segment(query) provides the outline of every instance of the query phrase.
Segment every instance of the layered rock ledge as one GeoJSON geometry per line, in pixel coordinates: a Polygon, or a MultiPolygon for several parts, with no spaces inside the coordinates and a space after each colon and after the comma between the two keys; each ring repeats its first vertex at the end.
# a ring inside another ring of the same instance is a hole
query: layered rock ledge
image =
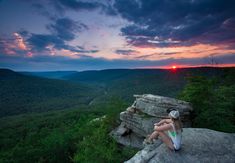
{"type": "Polygon", "coordinates": [[[190,127],[191,125],[190,115],[192,110],[193,110],[191,106],[188,102],[183,101],[167,97],[160,96],[148,94],[142,95],[133,95],[137,98],[132,105],[126,109],[126,111],[120,113],[120,117],[121,123],[119,127],[113,130],[110,134],[115,140],[121,144],[141,149],[143,147],[142,143],[145,137],[153,131],[154,122],[155,123],[159,121],[163,118],[166,117],[171,110],[175,109],[179,110],[184,127],[190,127]]]}
{"type": "Polygon", "coordinates": [[[191,163],[212,162],[235,163],[235,133],[226,133],[215,131],[209,129],[189,128],[191,124],[190,116],[193,109],[189,103],[187,102],[171,98],[148,94],[143,95],[134,95],[136,98],[132,106],[128,107],[125,111],[120,113],[121,124],[109,134],[118,142],[117,143],[141,149],[129,160],[125,163],[157,163],[161,162],[166,163],[191,163]],[[158,139],[154,144],[143,146],[142,142],[146,136],[152,132],[154,123],[167,116],[169,112],[174,109],[179,110],[184,127],[183,129],[182,146],[180,150],[176,152],[173,152],[167,148],[165,144],[163,144],[161,140],[158,139]]]}

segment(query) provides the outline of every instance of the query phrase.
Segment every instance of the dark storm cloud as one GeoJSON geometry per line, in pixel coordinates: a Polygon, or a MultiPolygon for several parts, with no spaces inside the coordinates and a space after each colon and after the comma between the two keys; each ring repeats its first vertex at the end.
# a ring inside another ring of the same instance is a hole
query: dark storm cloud
{"type": "Polygon", "coordinates": [[[74,0],[58,0],[58,3],[62,6],[72,9],[77,10],[84,9],[89,10],[93,10],[99,7],[100,7],[100,3],[94,2],[90,3],[92,2],[85,2],[74,0]]]}
{"type": "Polygon", "coordinates": [[[113,16],[117,16],[118,14],[116,10],[115,9],[111,4],[108,3],[104,5],[103,3],[102,8],[103,13],[107,14],[105,15],[113,16]]]}
{"type": "Polygon", "coordinates": [[[61,0],[57,1],[52,1],[58,10],[60,10],[64,8],[76,10],[76,11],[83,10],[89,10],[89,11],[97,9],[101,9],[103,13],[113,16],[117,15],[117,14],[116,10],[115,10],[110,2],[111,1],[103,1],[98,2],[94,1],[92,2],[88,2],[76,0],[61,0]]]}
{"type": "Polygon", "coordinates": [[[30,38],[26,41],[33,47],[34,50],[39,51],[44,51],[45,49],[48,45],[52,45],[56,47],[58,49],[64,48],[65,44],[63,40],[54,35],[38,34],[32,34],[30,38]]]}
{"type": "Polygon", "coordinates": [[[28,37],[30,34],[27,30],[23,29],[21,29],[16,33],[18,33],[23,37],[28,37]]]}
{"type": "MultiPolygon", "coordinates": [[[[100,8],[102,6],[100,3],[94,2],[88,2],[73,0],[52,0],[40,1],[36,2],[32,0],[31,1],[32,5],[37,11],[38,12],[43,15],[50,18],[53,18],[57,17],[57,18],[62,15],[63,16],[67,10],[73,10],[77,11],[86,10],[90,11],[93,10],[100,8]]],[[[30,0],[26,0],[24,1],[28,1],[30,0]]]]}
{"type": "Polygon", "coordinates": [[[49,47],[47,46],[51,46],[56,49],[59,50],[63,49],[73,51],[71,52],[86,53],[95,53],[99,51],[97,50],[87,50],[78,46],[71,46],[66,43],[66,41],[70,41],[75,39],[77,37],[75,33],[80,32],[84,30],[87,30],[88,28],[85,24],[77,22],[74,21],[68,18],[61,18],[56,20],[55,20],[54,24],[47,25],[47,27],[51,32],[51,34],[33,34],[35,33],[30,34],[30,33],[24,30],[18,32],[22,35],[22,36],[27,37],[27,42],[30,46],[33,51],[35,52],[50,51],[49,47]]]}
{"type": "Polygon", "coordinates": [[[166,46],[185,45],[190,45],[198,43],[205,43],[214,44],[231,40],[235,37],[235,28],[234,24],[235,14],[235,1],[231,0],[224,1],[222,0],[194,0],[188,1],[184,0],[174,1],[164,0],[160,1],[154,0],[116,0],[114,6],[122,17],[134,23],[134,25],[126,26],[121,30],[123,35],[127,37],[128,43],[137,46],[141,44],[152,46],[166,46]],[[172,40],[161,44],[162,40],[168,40],[172,40]],[[147,40],[156,41],[156,43],[149,42],[147,40]],[[180,41],[180,43],[176,42],[173,41],[180,41]]]}
{"type": "Polygon", "coordinates": [[[75,37],[75,33],[78,32],[79,32],[85,29],[89,29],[88,28],[85,24],[76,22],[68,18],[61,18],[56,20],[55,24],[48,25],[47,28],[49,29],[56,35],[60,38],[64,40],[69,41],[73,40],[75,37]]]}
{"type": "Polygon", "coordinates": [[[101,13],[107,14],[105,15],[115,16],[117,15],[117,11],[116,10],[113,6],[111,2],[112,1],[93,1],[87,2],[79,0],[48,0],[50,1],[38,2],[33,2],[33,6],[37,9],[38,9],[38,12],[45,16],[50,17],[57,17],[55,13],[54,12],[54,16],[50,11],[48,11],[49,8],[45,6],[47,5],[52,6],[56,12],[60,15],[64,15],[67,10],[81,11],[84,10],[91,11],[100,9],[101,13]]]}
{"type": "Polygon", "coordinates": [[[115,51],[116,54],[125,55],[134,55],[140,52],[137,52],[139,51],[129,49],[127,49],[129,50],[119,49],[115,51]]]}
{"type": "Polygon", "coordinates": [[[100,50],[87,50],[83,48],[83,49],[77,47],[71,46],[65,43],[65,41],[59,37],[55,35],[45,34],[32,34],[27,41],[30,46],[31,46],[31,50],[35,52],[41,52],[50,51],[50,49],[48,47],[49,45],[58,50],[65,49],[65,50],[69,50],[73,52],[82,53],[96,53],[100,50]]]}

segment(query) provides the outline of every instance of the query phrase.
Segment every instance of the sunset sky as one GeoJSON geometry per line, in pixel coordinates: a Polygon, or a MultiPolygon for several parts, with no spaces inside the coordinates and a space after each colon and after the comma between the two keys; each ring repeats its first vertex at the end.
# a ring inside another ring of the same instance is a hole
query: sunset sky
{"type": "Polygon", "coordinates": [[[37,0],[0,0],[0,68],[8,68],[20,71],[41,71],[64,70],[75,70],[79,71],[86,70],[118,68],[167,68],[175,65],[180,67],[212,65],[212,62],[218,66],[235,66],[235,0],[37,0]]]}

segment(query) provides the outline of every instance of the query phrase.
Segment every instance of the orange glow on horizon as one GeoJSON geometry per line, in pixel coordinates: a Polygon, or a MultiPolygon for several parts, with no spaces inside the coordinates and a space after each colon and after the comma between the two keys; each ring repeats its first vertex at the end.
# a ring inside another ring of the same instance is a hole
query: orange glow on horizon
{"type": "MultiPolygon", "coordinates": [[[[213,67],[222,68],[231,67],[235,67],[235,64],[221,64],[214,66],[213,66],[209,64],[194,65],[180,64],[181,65],[177,65],[176,68],[176,69],[187,68],[193,68],[208,67],[213,67]]],[[[166,69],[170,70],[168,69],[172,70],[173,68],[173,67],[169,65],[167,66],[149,66],[141,67],[137,67],[135,68],[142,69],[166,69]]]]}

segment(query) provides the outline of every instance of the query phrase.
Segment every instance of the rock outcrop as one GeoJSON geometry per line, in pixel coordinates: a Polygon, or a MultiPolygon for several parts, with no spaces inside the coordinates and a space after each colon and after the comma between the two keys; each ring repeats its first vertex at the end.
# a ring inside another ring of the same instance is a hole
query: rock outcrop
{"type": "Polygon", "coordinates": [[[139,151],[136,155],[129,160],[124,163],[162,163],[160,162],[169,163],[199,163],[203,162],[224,163],[235,163],[235,134],[224,133],[207,129],[191,128],[185,128],[183,132],[183,137],[181,150],[174,152],[170,151],[160,140],[155,143],[151,145],[146,146],[143,150],[139,151]]]}
{"type": "Polygon", "coordinates": [[[161,162],[168,163],[174,162],[179,163],[216,162],[231,163],[235,163],[235,134],[224,133],[207,129],[191,128],[186,128],[191,126],[190,115],[193,109],[188,102],[165,97],[147,94],[143,95],[135,95],[136,99],[132,106],[128,107],[126,111],[120,113],[120,118],[121,122],[120,126],[113,130],[110,134],[115,140],[121,144],[141,149],[138,153],[125,163],[157,163],[161,162]],[[152,132],[154,123],[165,117],[173,109],[179,110],[184,127],[182,136],[182,146],[180,150],[176,152],[169,150],[164,143],[159,139],[153,144],[144,147],[142,143],[145,137],[152,132]]]}
{"type": "Polygon", "coordinates": [[[122,122],[120,126],[111,132],[111,136],[118,142],[121,144],[141,149],[143,147],[142,143],[145,137],[153,131],[154,122],[155,123],[159,121],[163,118],[166,117],[171,110],[175,109],[179,110],[184,127],[191,127],[190,115],[192,108],[189,103],[184,101],[178,100],[171,98],[154,95],[148,94],[142,95],[134,95],[136,99],[132,106],[128,107],[126,111],[120,113],[120,119],[122,122]]]}

